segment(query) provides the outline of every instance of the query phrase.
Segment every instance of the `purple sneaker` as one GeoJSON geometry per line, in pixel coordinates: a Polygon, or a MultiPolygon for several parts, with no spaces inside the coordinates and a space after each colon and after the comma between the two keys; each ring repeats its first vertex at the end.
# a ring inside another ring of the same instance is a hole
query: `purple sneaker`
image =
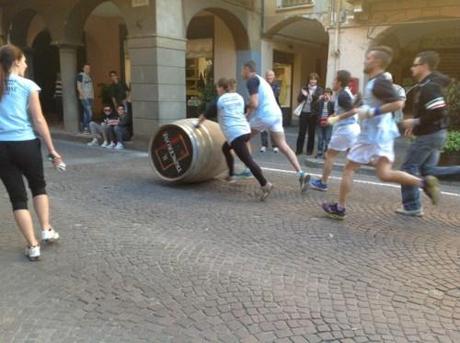
{"type": "Polygon", "coordinates": [[[328,203],[326,202],[322,204],[322,209],[326,212],[329,217],[335,219],[339,220],[343,220],[345,218],[346,214],[345,208],[340,208],[338,204],[336,203],[328,203]]]}

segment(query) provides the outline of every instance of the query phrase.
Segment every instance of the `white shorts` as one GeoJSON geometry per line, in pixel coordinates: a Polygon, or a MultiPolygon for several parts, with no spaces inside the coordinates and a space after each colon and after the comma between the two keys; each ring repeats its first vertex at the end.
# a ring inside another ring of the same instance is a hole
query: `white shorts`
{"type": "Polygon", "coordinates": [[[357,138],[360,133],[360,128],[359,124],[351,124],[334,129],[331,139],[328,145],[328,149],[339,151],[346,151],[352,147],[356,142],[357,138]]]}
{"type": "Polygon", "coordinates": [[[360,164],[375,164],[380,157],[384,157],[388,159],[390,163],[393,163],[395,158],[394,151],[394,141],[392,140],[387,143],[383,144],[367,144],[359,143],[353,146],[347,156],[347,159],[353,162],[360,164]]]}
{"type": "Polygon", "coordinates": [[[263,118],[257,117],[251,118],[249,122],[251,129],[254,130],[261,132],[267,130],[271,132],[279,133],[283,133],[284,129],[282,123],[282,117],[280,116],[268,116],[263,118]]]}

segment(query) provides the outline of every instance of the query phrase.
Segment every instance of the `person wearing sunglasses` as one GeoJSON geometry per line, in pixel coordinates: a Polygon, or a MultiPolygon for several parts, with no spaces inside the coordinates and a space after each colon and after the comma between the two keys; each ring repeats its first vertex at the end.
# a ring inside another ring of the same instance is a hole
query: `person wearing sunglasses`
{"type": "Polygon", "coordinates": [[[118,115],[113,111],[111,106],[107,104],[103,108],[103,119],[101,123],[98,123],[92,120],[89,124],[90,132],[93,137],[93,139],[86,145],[90,146],[94,146],[99,145],[99,140],[100,136],[103,140],[101,147],[109,147],[110,143],[108,136],[108,132],[110,125],[116,125],[118,121],[118,115]]]}
{"type": "MultiPolygon", "coordinates": [[[[447,137],[448,118],[447,113],[447,106],[442,89],[444,81],[438,82],[442,78],[436,70],[440,61],[439,54],[434,51],[423,51],[416,55],[414,62],[411,68],[412,76],[418,82],[415,88],[416,92],[413,111],[413,118],[404,120],[402,123],[406,136],[415,136],[415,139],[409,148],[406,158],[401,167],[402,170],[414,175],[431,175],[438,176],[445,175],[460,174],[460,166],[442,167],[437,167],[441,150],[447,137]]],[[[401,186],[402,200],[402,207],[395,210],[397,214],[409,216],[424,216],[419,189],[415,187],[405,185],[401,186]]]]}

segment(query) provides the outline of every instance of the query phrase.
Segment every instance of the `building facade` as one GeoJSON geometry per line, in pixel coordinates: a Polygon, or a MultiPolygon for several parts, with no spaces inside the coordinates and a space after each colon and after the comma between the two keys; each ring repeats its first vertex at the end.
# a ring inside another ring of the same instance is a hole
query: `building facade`
{"type": "MultiPolygon", "coordinates": [[[[246,93],[240,74],[240,69],[245,61],[252,59],[256,61],[262,74],[266,69],[273,69],[281,83],[281,102],[287,125],[290,121],[292,108],[296,105],[297,94],[311,72],[319,73],[321,84],[329,87],[337,69],[348,69],[353,73],[357,87],[361,87],[365,79],[362,69],[365,52],[370,46],[380,44],[390,45],[395,51],[395,61],[390,68],[396,82],[408,86],[412,83],[409,70],[414,55],[420,50],[434,49],[440,52],[442,59],[441,70],[454,77],[460,77],[460,2],[456,0],[168,0],[0,0],[1,12],[1,38],[3,42],[11,42],[24,49],[30,65],[29,75],[42,87],[42,100],[47,113],[53,111],[53,85],[59,72],[63,82],[64,129],[73,132],[77,131],[80,117],[75,87],[75,77],[84,62],[90,62],[97,95],[103,97],[103,84],[108,82],[108,72],[115,69],[131,87],[135,137],[148,138],[163,124],[199,113],[202,100],[211,94],[213,82],[222,76],[237,78],[239,92],[246,93]]],[[[95,108],[100,108],[103,100],[97,96],[95,108]]]]}

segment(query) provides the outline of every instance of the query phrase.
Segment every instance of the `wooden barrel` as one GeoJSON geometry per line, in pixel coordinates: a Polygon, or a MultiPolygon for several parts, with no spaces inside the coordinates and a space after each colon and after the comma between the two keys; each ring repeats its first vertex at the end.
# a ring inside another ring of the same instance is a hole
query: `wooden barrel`
{"type": "Polygon", "coordinates": [[[184,119],[162,126],[152,139],[149,146],[149,154],[152,167],[158,176],[165,181],[191,183],[205,181],[213,178],[223,173],[227,169],[224,156],[222,152],[222,145],[226,141],[217,123],[207,120],[197,130],[193,127],[197,123],[197,119],[184,119]]]}

